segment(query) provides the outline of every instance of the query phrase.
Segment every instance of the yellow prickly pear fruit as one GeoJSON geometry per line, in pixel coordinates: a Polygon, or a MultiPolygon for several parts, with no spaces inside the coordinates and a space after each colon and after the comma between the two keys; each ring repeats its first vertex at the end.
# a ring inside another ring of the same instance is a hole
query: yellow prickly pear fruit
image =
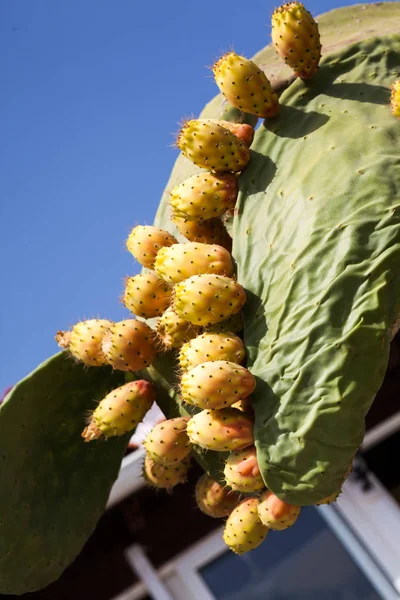
{"type": "Polygon", "coordinates": [[[220,216],[225,212],[234,208],[236,202],[238,191],[238,185],[236,176],[230,173],[221,174],[201,173],[202,174],[192,176],[174,188],[171,193],[170,202],[173,214],[173,218],[182,217],[191,220],[196,220],[209,219],[220,216]]]}
{"type": "Polygon", "coordinates": [[[175,237],[168,232],[153,226],[142,226],[140,225],[133,228],[127,240],[126,245],[128,250],[141,265],[148,268],[153,268],[154,262],[158,251],[162,248],[177,243],[175,237]]]}
{"type": "Polygon", "coordinates": [[[184,123],[177,139],[177,145],[184,155],[195,164],[200,167],[210,171],[221,172],[230,171],[237,172],[242,171],[250,160],[250,152],[244,141],[240,139],[229,130],[219,125],[208,120],[194,120],[192,119],[184,123]]]}
{"type": "Polygon", "coordinates": [[[228,332],[226,333],[222,332],[220,333],[204,333],[184,344],[181,349],[179,355],[179,363],[182,370],[187,371],[204,362],[221,360],[239,364],[243,362],[245,358],[245,352],[244,345],[241,339],[233,333],[228,332]]]}
{"type": "Polygon", "coordinates": [[[251,446],[242,450],[233,452],[229,456],[226,461],[224,470],[224,474],[227,485],[237,492],[256,492],[266,487],[261,475],[257,460],[256,450],[255,446],[251,446]]]}
{"type": "Polygon", "coordinates": [[[245,143],[249,148],[253,141],[255,132],[254,128],[250,125],[245,123],[234,123],[229,121],[216,119],[208,119],[208,121],[212,122],[224,127],[230,131],[245,143]]]}
{"type": "Polygon", "coordinates": [[[168,307],[171,301],[171,290],[163,280],[154,273],[143,273],[127,279],[123,300],[124,305],[135,315],[145,318],[150,318],[160,316],[168,307]]]}
{"type": "Polygon", "coordinates": [[[225,542],[230,549],[237,554],[241,555],[258,547],[264,540],[269,530],[260,520],[257,509],[258,499],[250,497],[242,501],[232,512],[227,520],[223,536],[225,542]]]}
{"type": "Polygon", "coordinates": [[[261,495],[258,507],[258,513],[262,523],[271,529],[278,530],[284,530],[294,524],[298,517],[301,509],[300,506],[291,505],[281,500],[271,492],[268,490],[261,495]]]}
{"type": "Polygon", "coordinates": [[[183,318],[195,324],[205,326],[223,321],[241,310],[246,301],[246,295],[242,286],[232,279],[221,275],[204,274],[200,275],[195,275],[175,285],[174,290],[174,311],[183,318]]]}
{"type": "Polygon", "coordinates": [[[398,80],[393,83],[391,90],[391,106],[393,115],[397,117],[400,117],[400,80],[398,80]]]}
{"type": "Polygon", "coordinates": [[[173,215],[172,220],[182,235],[188,240],[192,242],[197,242],[213,244],[217,244],[225,248],[231,253],[232,248],[232,239],[228,233],[225,226],[219,218],[214,218],[198,221],[192,220],[182,217],[178,217],[173,215]]]}
{"type": "Polygon", "coordinates": [[[193,242],[189,242],[184,244],[175,244],[167,248],[162,248],[158,254],[154,266],[156,274],[169,284],[173,285],[187,279],[193,275],[208,273],[212,273],[230,276],[233,274],[234,270],[232,259],[230,253],[223,247],[215,245],[193,242]]]}
{"type": "Polygon", "coordinates": [[[83,431],[82,436],[86,442],[105,437],[121,436],[136,428],[152,405],[155,399],[155,389],[152,384],[144,380],[140,380],[128,383],[112,391],[102,399],[92,415],[89,424],[83,431]]]}
{"type": "Polygon", "coordinates": [[[289,2],[281,6],[274,11],[272,17],[272,41],[276,51],[283,59],[287,65],[293,69],[295,75],[303,79],[310,79],[316,73],[321,56],[321,47],[318,26],[312,16],[302,3],[298,2],[289,2]]]}
{"type": "Polygon", "coordinates": [[[232,511],[238,504],[240,500],[240,495],[226,487],[221,486],[218,482],[212,479],[207,473],[201,476],[196,485],[195,492],[195,496],[197,505],[202,512],[207,515],[214,518],[221,518],[229,516],[232,511]]]}
{"type": "Polygon", "coordinates": [[[190,465],[190,459],[187,458],[180,462],[173,465],[163,465],[156,462],[147,454],[146,454],[143,467],[143,475],[148,484],[157,488],[169,490],[181,483],[185,483],[187,479],[187,475],[190,465]]]}
{"type": "Polygon", "coordinates": [[[191,453],[191,445],[188,437],[186,433],[187,423],[190,417],[177,417],[160,422],[149,432],[144,441],[143,444],[148,454],[154,462],[165,465],[173,465],[185,459],[191,453]]]}
{"type": "Polygon", "coordinates": [[[187,426],[187,433],[192,444],[194,444],[208,450],[223,451],[230,451],[245,448],[254,444],[253,430],[253,422],[249,417],[237,409],[231,408],[224,408],[219,410],[202,410],[190,419],[187,426]]]}
{"type": "Polygon", "coordinates": [[[255,378],[246,368],[235,363],[223,360],[216,360],[199,364],[182,375],[181,382],[181,397],[184,402],[206,409],[221,409],[230,406],[238,400],[248,396],[254,391],[256,384],[255,378]]]}
{"type": "Polygon", "coordinates": [[[156,328],[157,335],[164,349],[168,350],[174,348],[180,348],[184,343],[197,336],[201,329],[177,315],[171,307],[169,307],[158,320],[156,328]]]}
{"type": "Polygon", "coordinates": [[[140,321],[133,319],[129,319],[113,324],[103,338],[102,343],[102,349],[107,360],[115,369],[123,371],[129,371],[133,372],[144,368],[150,365],[156,357],[155,336],[155,332],[146,324],[140,321]]]}
{"type": "Polygon", "coordinates": [[[279,111],[279,104],[277,95],[272,90],[271,85],[264,72],[252,61],[233,52],[228,52],[217,61],[212,68],[216,82],[221,92],[230,103],[237,108],[245,112],[264,118],[272,117],[277,115],[279,111]]]}
{"type": "Polygon", "coordinates": [[[89,366],[102,366],[108,364],[106,357],[102,349],[102,344],[103,338],[113,323],[110,321],[102,319],[92,319],[80,322],[73,326],[72,331],[58,331],[56,335],[56,341],[61,348],[67,348],[71,354],[73,356],[80,361],[89,366]]]}

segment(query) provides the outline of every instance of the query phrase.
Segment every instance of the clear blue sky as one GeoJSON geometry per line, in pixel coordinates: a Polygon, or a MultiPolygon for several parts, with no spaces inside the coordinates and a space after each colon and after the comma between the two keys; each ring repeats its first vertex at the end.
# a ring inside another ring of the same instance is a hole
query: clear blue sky
{"type": "MultiPolygon", "coordinates": [[[[206,67],[231,47],[249,57],[269,43],[269,23],[273,8],[280,3],[257,0],[251,2],[204,0],[200,3],[183,0],[144,2],[133,0],[1,0],[0,5],[0,181],[1,271],[2,281],[0,329],[1,348],[0,390],[14,383],[59,349],[53,340],[57,330],[73,325],[77,320],[97,316],[118,320],[129,314],[119,302],[125,276],[138,272],[138,267],[123,246],[132,225],[153,222],[155,212],[178,151],[170,147],[182,116],[196,114],[218,91],[206,67]]],[[[309,0],[305,5],[314,15],[354,2],[323,0],[309,0]]]]}

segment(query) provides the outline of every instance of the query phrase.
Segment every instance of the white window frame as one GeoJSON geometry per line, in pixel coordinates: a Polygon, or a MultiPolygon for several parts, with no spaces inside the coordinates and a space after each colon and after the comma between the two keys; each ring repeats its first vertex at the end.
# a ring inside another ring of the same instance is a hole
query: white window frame
{"type": "MultiPolygon", "coordinates": [[[[382,485],[374,474],[368,471],[367,475],[371,486],[370,491],[364,492],[358,483],[350,478],[346,481],[340,498],[334,505],[317,507],[322,516],[384,600],[400,600],[400,506],[382,485]]],[[[173,600],[215,600],[198,571],[205,565],[227,551],[222,538],[222,527],[192,546],[153,574],[164,588],[167,594],[173,592],[173,600]]],[[[141,488],[144,484],[141,473],[144,451],[140,449],[124,458],[120,475],[111,493],[108,506],[112,506],[126,496],[141,488]]],[[[400,412],[367,432],[361,450],[368,450],[393,434],[400,430],[400,412]]],[[[149,591],[144,583],[134,585],[113,600],[141,600],[149,591]]],[[[133,569],[140,572],[134,558],[132,549],[128,549],[126,555],[133,569]]],[[[154,596],[156,600],[164,600],[161,593],[161,597],[154,596]]]]}

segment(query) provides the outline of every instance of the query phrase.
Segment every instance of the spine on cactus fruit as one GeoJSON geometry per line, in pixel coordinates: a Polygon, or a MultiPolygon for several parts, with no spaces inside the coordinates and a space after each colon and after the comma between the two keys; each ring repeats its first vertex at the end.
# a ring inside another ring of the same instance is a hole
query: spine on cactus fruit
{"type": "Polygon", "coordinates": [[[171,301],[171,291],[165,282],[154,273],[150,272],[137,275],[133,277],[127,278],[123,301],[124,305],[135,315],[145,318],[150,318],[160,316],[168,307],[171,301]]]}
{"type": "Polygon", "coordinates": [[[230,406],[239,400],[248,396],[254,391],[256,383],[253,375],[244,367],[232,362],[220,360],[201,363],[183,374],[181,380],[181,397],[184,402],[205,409],[221,409],[230,406]]]}
{"type": "Polygon", "coordinates": [[[177,239],[168,232],[153,226],[145,226],[137,225],[131,232],[127,240],[126,245],[128,250],[141,265],[148,268],[153,268],[154,263],[157,253],[161,248],[170,246],[173,244],[177,243],[177,239]]]}
{"type": "Polygon", "coordinates": [[[264,72],[252,61],[233,52],[228,52],[217,61],[212,68],[216,82],[221,92],[230,103],[241,111],[264,118],[273,117],[277,115],[279,111],[279,104],[277,94],[272,91],[271,85],[264,72]]]}
{"type": "Polygon", "coordinates": [[[225,542],[230,549],[237,554],[241,555],[258,547],[264,540],[269,530],[260,520],[257,509],[259,499],[251,497],[242,501],[232,512],[227,520],[223,536],[225,542]]]}
{"type": "Polygon", "coordinates": [[[284,60],[287,65],[293,69],[295,75],[303,79],[309,79],[313,77],[317,70],[321,55],[321,47],[318,26],[312,16],[302,3],[298,2],[291,2],[282,5],[273,12],[272,19],[272,41],[275,49],[279,56],[284,60]]]}
{"type": "Polygon", "coordinates": [[[248,148],[244,141],[240,139],[229,130],[215,123],[210,122],[206,120],[193,120],[193,119],[185,122],[177,138],[177,146],[188,159],[198,166],[207,170],[217,172],[224,172],[228,171],[239,172],[245,168],[250,159],[250,153],[248,148]]]}
{"type": "Polygon", "coordinates": [[[156,357],[155,332],[146,324],[140,321],[133,319],[129,319],[114,324],[104,336],[102,342],[102,350],[108,362],[117,370],[134,372],[144,368],[150,365],[156,357]]]}
{"type": "Polygon", "coordinates": [[[234,208],[236,202],[238,191],[237,177],[231,173],[216,174],[210,173],[202,173],[191,177],[175,187],[171,190],[170,202],[173,213],[173,218],[183,218],[189,220],[208,220],[217,217],[234,208]]]}
{"type": "Polygon", "coordinates": [[[223,247],[216,245],[189,242],[184,244],[175,244],[167,248],[164,248],[159,251],[154,265],[155,271],[166,283],[173,285],[194,275],[209,273],[219,274],[229,276],[233,275],[234,269],[230,253],[223,247]]]}
{"type": "Polygon", "coordinates": [[[82,436],[86,442],[92,441],[97,439],[123,435],[135,429],[152,405],[155,399],[155,389],[152,384],[144,380],[138,380],[126,384],[112,391],[103,398],[98,405],[91,416],[89,423],[82,433],[82,436]]]}
{"type": "Polygon", "coordinates": [[[91,319],[85,321],[79,322],[73,326],[72,331],[58,331],[55,338],[59,346],[68,350],[73,357],[89,366],[103,366],[109,363],[102,349],[102,342],[104,337],[108,331],[113,325],[111,321],[100,319],[91,319]]]}

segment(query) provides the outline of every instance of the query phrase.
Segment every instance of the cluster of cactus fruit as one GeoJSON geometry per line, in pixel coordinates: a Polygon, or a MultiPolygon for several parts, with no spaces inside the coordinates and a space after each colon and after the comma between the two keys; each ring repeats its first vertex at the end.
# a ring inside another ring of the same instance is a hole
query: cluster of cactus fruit
{"type": "MultiPolygon", "coordinates": [[[[168,490],[185,481],[192,457],[206,470],[196,485],[196,500],[201,511],[214,518],[227,518],[223,540],[238,554],[257,548],[270,529],[284,530],[295,522],[303,505],[318,505],[336,500],[364,434],[364,418],[384,377],[393,325],[400,313],[400,278],[396,270],[400,257],[400,220],[397,214],[400,183],[398,153],[400,105],[400,42],[392,7],[400,18],[400,4],[371,6],[370,26],[349,45],[347,38],[321,62],[321,44],[318,24],[300,2],[287,3],[275,10],[272,16],[272,48],[294,75],[272,85],[260,65],[231,51],[218,60],[212,68],[216,82],[229,107],[221,119],[212,114],[185,122],[175,141],[181,152],[179,173],[161,203],[154,227],[137,225],[128,236],[127,249],[143,267],[141,274],[127,278],[122,302],[135,317],[116,323],[102,319],[84,321],[57,335],[59,346],[80,363],[99,373],[99,385],[110,365],[114,382],[80,430],[86,450],[107,447],[132,432],[156,400],[167,417],[145,437],[144,479],[151,485],[168,490]],[[396,34],[381,36],[378,11],[383,10],[386,30],[396,34]],[[254,130],[258,118],[266,119],[261,128],[254,130]],[[173,405],[163,403],[165,389],[173,405]]],[[[23,401],[18,385],[0,407],[4,422],[12,398],[23,401]]],[[[331,21],[335,34],[343,29],[331,21]]]]}
{"type": "MultiPolygon", "coordinates": [[[[73,356],[89,365],[111,364],[115,369],[136,372],[150,365],[159,351],[177,350],[180,372],[179,403],[200,409],[195,414],[169,419],[155,426],[144,442],[146,453],[143,470],[146,481],[156,487],[169,489],[186,480],[192,446],[206,451],[229,452],[223,471],[223,486],[206,474],[197,483],[196,497],[199,508],[212,517],[228,517],[224,537],[226,543],[235,552],[242,553],[257,547],[270,529],[282,530],[293,524],[300,513],[300,506],[287,503],[266,488],[258,463],[253,431],[254,419],[250,397],[256,386],[255,376],[245,367],[246,353],[242,339],[237,335],[243,326],[240,312],[246,301],[246,291],[235,278],[235,268],[230,252],[232,243],[222,218],[234,214],[238,193],[240,176],[250,161],[254,130],[251,125],[213,119],[192,119],[184,123],[177,139],[177,146],[188,159],[203,170],[174,187],[170,194],[171,219],[187,241],[181,243],[169,232],[154,226],[136,226],[129,235],[126,248],[147,271],[127,279],[123,300],[126,307],[138,317],[147,319],[158,317],[156,332],[139,320],[128,320],[115,324],[101,320],[79,323],[69,332],[59,332],[57,338],[61,346],[68,347],[73,356]]],[[[264,72],[253,62],[231,51],[218,60],[212,68],[215,80],[225,98],[239,110],[263,118],[277,117],[279,110],[279,100],[264,72]]],[[[274,12],[272,20],[272,41],[277,52],[302,80],[311,79],[317,71],[322,52],[317,23],[301,3],[295,2],[281,6],[274,12]]],[[[134,429],[152,405],[155,395],[153,384],[141,380],[128,383],[107,395],[98,405],[82,435],[86,441],[124,434],[134,429]]],[[[398,115],[398,81],[392,87],[392,111],[398,115]]],[[[325,500],[334,501],[339,494],[338,490],[325,500]]]]}

